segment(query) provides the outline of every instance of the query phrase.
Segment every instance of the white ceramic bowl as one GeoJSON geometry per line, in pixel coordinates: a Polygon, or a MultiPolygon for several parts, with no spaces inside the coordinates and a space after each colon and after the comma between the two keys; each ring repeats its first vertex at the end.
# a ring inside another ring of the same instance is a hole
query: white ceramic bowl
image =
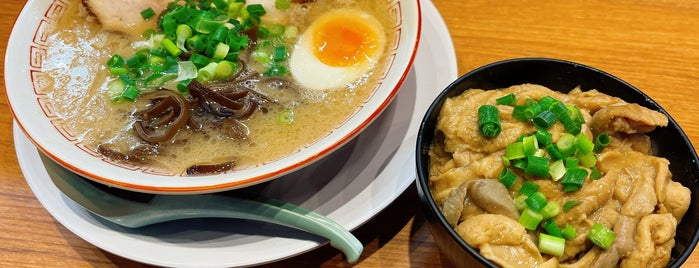
{"type": "Polygon", "coordinates": [[[398,36],[396,42],[389,45],[390,66],[369,99],[348,119],[325,136],[288,156],[256,167],[213,175],[198,176],[194,179],[183,179],[183,176],[154,172],[146,167],[125,166],[112,162],[85,146],[66,129],[61,119],[53,113],[51,101],[42,91],[41,84],[46,74],[42,72],[42,61],[46,52],[46,28],[60,17],[68,4],[61,0],[30,0],[26,4],[15,23],[9,40],[5,57],[5,75],[6,93],[15,121],[38,148],[56,162],[82,176],[109,185],[134,191],[167,194],[184,194],[213,192],[239,188],[267,181],[301,168],[325,156],[346,143],[358,134],[384,110],[395,96],[409,71],[415,56],[420,35],[421,13],[419,0],[392,0],[390,13],[395,16],[393,26],[386,30],[398,36]]]}

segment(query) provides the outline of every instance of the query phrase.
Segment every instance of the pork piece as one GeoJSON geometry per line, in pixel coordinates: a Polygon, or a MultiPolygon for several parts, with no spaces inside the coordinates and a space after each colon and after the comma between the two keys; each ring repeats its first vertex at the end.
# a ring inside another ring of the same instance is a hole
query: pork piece
{"type": "MultiPolygon", "coordinates": [[[[159,14],[167,8],[168,0],[122,0],[118,1],[108,0],[82,0],[88,8],[97,18],[105,30],[119,32],[131,35],[139,35],[152,24],[143,23],[145,22],[140,13],[150,7],[154,10],[156,14],[159,14]]],[[[151,21],[155,21],[155,18],[151,18],[151,21]]]]}
{"type": "Polygon", "coordinates": [[[681,220],[687,211],[690,204],[691,198],[691,190],[678,182],[672,181],[667,184],[666,190],[666,195],[665,200],[658,206],[660,207],[659,211],[664,212],[671,213],[675,217],[677,221],[681,220]]]}
{"type": "Polygon", "coordinates": [[[544,263],[544,261],[535,244],[527,233],[525,229],[518,221],[502,215],[492,214],[483,214],[470,218],[458,225],[455,229],[458,234],[470,245],[479,249],[481,254],[485,257],[504,267],[538,267],[544,263]]]}
{"type": "Polygon", "coordinates": [[[663,127],[668,125],[668,118],[663,114],[649,109],[636,104],[623,104],[605,107],[593,114],[592,119],[591,126],[596,133],[610,133],[619,132],[628,134],[643,133],[647,133],[659,126],[663,127]]]}
{"type": "Polygon", "coordinates": [[[635,237],[635,246],[627,258],[623,259],[620,267],[624,268],[627,267],[631,268],[644,267],[665,267],[669,261],[671,250],[675,243],[674,239],[677,222],[674,216],[670,214],[651,214],[644,217],[639,221],[635,237]]]}

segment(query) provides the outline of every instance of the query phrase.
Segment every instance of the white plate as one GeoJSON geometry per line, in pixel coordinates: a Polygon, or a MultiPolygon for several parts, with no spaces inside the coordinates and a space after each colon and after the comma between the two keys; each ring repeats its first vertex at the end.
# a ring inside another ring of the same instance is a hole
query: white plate
{"type": "MultiPolygon", "coordinates": [[[[414,153],[417,130],[426,109],[437,94],[457,77],[457,67],[451,38],[441,16],[430,1],[422,1],[423,13],[422,39],[414,65],[397,97],[382,115],[360,135],[331,155],[308,167],[276,180],[252,187],[264,195],[294,203],[327,216],[352,231],[380,212],[412,184],[415,178],[414,153]]],[[[326,243],[325,239],[284,227],[240,220],[211,219],[189,220],[160,224],[139,229],[126,229],[98,219],[61,194],[51,182],[38,151],[15,124],[14,129],[17,157],[27,182],[38,199],[51,215],[72,232],[97,247],[123,257],[148,264],[163,266],[192,267],[248,266],[276,261],[312,250],[326,243]]]]}

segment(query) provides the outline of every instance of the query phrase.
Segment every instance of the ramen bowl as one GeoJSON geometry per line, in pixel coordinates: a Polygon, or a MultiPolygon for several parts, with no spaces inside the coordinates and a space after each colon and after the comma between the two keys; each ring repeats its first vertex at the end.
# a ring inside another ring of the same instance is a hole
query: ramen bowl
{"type": "Polygon", "coordinates": [[[384,21],[388,21],[388,27],[384,26],[387,39],[384,55],[385,67],[374,70],[377,83],[372,83],[370,93],[347,118],[316,140],[311,141],[288,154],[247,167],[214,173],[199,174],[195,176],[176,172],[169,172],[139,164],[125,163],[108,158],[86,143],[57,112],[55,103],[47,93],[51,78],[45,70],[52,26],[74,5],[79,5],[81,1],[38,0],[28,1],[15,23],[9,41],[5,58],[5,74],[6,94],[16,124],[20,127],[39,150],[64,167],[77,174],[100,183],[133,191],[164,194],[186,194],[216,192],[244,187],[268,181],[302,168],[324,157],[345,144],[364,130],[373,120],[377,118],[395,97],[408,73],[415,56],[420,35],[421,21],[420,0],[400,0],[388,1],[384,21]]]}
{"type": "Polygon", "coordinates": [[[467,244],[449,224],[437,205],[429,187],[429,158],[428,153],[435,138],[437,117],[446,99],[458,95],[468,89],[498,89],[526,83],[543,85],[553,90],[565,93],[578,86],[584,91],[594,89],[606,94],[618,97],[630,103],[636,103],[640,105],[665,114],[669,120],[668,126],[657,128],[648,134],[657,146],[657,155],[670,161],[670,169],[673,179],[691,190],[691,203],[687,212],[678,225],[675,240],[675,245],[671,253],[670,267],[680,267],[693,251],[699,238],[699,206],[696,201],[699,196],[699,183],[696,179],[699,175],[699,160],[689,139],[677,123],[667,112],[648,96],[633,86],[603,71],[577,63],[562,60],[539,58],[521,58],[492,63],[476,69],[463,75],[443,90],[426,112],[418,134],[416,151],[417,185],[420,202],[430,229],[441,251],[448,260],[458,267],[500,267],[492,261],[482,256],[477,249],[467,244]]]}

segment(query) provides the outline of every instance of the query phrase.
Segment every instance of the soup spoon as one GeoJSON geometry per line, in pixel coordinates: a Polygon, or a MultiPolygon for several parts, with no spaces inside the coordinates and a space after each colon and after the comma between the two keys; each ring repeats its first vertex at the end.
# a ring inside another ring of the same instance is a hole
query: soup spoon
{"type": "Polygon", "coordinates": [[[163,222],[182,219],[201,218],[232,218],[259,221],[281,225],[305,231],[328,239],[331,245],[344,253],[348,262],[355,263],[363,250],[363,246],[359,240],[346,229],[332,220],[322,215],[295,205],[275,199],[263,199],[253,200],[215,194],[179,195],[160,195],[131,192],[114,188],[127,193],[129,198],[123,198],[102,189],[96,184],[65,169],[42,154],[42,160],[47,167],[48,175],[60,191],[72,200],[96,216],[119,225],[130,228],[137,228],[163,222]]]}

